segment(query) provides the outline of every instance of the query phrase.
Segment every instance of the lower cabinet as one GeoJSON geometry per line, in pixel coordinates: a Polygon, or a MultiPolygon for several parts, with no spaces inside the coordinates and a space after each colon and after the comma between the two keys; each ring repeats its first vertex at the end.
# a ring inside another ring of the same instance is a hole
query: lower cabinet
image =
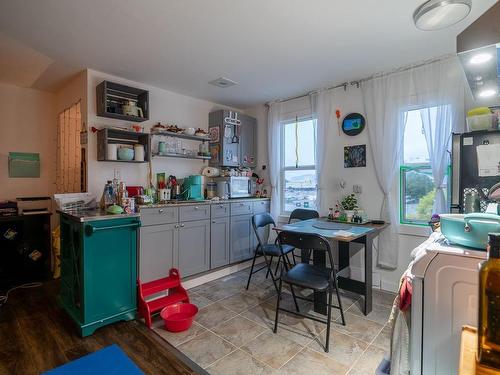
{"type": "Polygon", "coordinates": [[[165,224],[163,225],[157,225],[141,227],[140,231],[139,272],[139,276],[142,282],[147,282],[167,276],[170,269],[173,267],[174,253],[177,253],[178,247],[178,224],[165,224]]]}
{"type": "Polygon", "coordinates": [[[252,215],[231,216],[231,232],[230,255],[230,262],[232,263],[251,258],[253,255],[253,246],[255,242],[252,225],[252,215]]]}
{"type": "Polygon", "coordinates": [[[211,221],[211,227],[210,246],[211,250],[210,259],[210,268],[215,268],[229,264],[230,260],[230,221],[229,217],[223,217],[221,218],[216,218],[211,221]]]}
{"type": "Polygon", "coordinates": [[[174,251],[174,264],[177,264],[183,278],[185,277],[209,270],[210,266],[210,220],[199,220],[201,221],[184,222],[179,224],[178,235],[178,248],[177,255],[174,251]]]}

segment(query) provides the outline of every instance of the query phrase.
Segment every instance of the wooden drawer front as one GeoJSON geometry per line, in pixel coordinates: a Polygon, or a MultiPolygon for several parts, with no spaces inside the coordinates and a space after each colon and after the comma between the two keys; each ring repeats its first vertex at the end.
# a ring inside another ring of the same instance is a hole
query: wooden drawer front
{"type": "Polygon", "coordinates": [[[178,222],[179,216],[179,209],[176,207],[161,207],[157,208],[142,208],[140,212],[141,216],[141,221],[143,226],[163,224],[169,224],[178,222]]]}
{"type": "Polygon", "coordinates": [[[231,203],[231,215],[240,215],[251,214],[253,213],[252,206],[252,202],[235,202],[231,203]]]}
{"type": "Polygon", "coordinates": [[[229,216],[230,208],[229,203],[224,203],[226,204],[212,204],[211,207],[211,217],[214,218],[225,217],[229,216]]]}
{"type": "Polygon", "coordinates": [[[264,200],[263,201],[259,201],[253,202],[253,210],[254,214],[268,212],[270,211],[270,201],[264,200]]]}
{"type": "Polygon", "coordinates": [[[192,205],[180,207],[180,222],[189,221],[204,220],[210,218],[210,205],[204,204],[206,205],[192,205]]]}

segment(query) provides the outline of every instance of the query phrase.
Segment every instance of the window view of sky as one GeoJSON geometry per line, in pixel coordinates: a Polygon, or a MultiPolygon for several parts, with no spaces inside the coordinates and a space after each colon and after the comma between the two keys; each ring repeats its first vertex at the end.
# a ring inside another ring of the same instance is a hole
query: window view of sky
{"type": "Polygon", "coordinates": [[[429,156],[425,136],[423,131],[421,115],[419,110],[408,111],[408,116],[404,136],[404,144],[403,148],[404,152],[404,164],[412,164],[417,163],[421,164],[425,163],[429,163],[429,156]]]}
{"type": "Polygon", "coordinates": [[[284,194],[283,199],[284,204],[283,211],[290,212],[297,208],[316,209],[316,199],[317,189],[316,176],[314,167],[315,163],[315,129],[313,120],[300,121],[297,125],[297,135],[295,122],[284,124],[284,161],[283,159],[284,168],[289,168],[283,172],[284,187],[283,185],[284,194]],[[313,167],[306,169],[293,169],[297,166],[300,167],[313,167]],[[298,139],[298,146],[296,141],[298,139]]]}

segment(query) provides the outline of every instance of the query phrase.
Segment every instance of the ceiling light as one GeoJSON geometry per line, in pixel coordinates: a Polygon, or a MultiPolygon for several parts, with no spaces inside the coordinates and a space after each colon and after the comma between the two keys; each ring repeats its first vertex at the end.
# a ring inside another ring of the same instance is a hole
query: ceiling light
{"type": "Polygon", "coordinates": [[[418,8],[416,10],[413,15],[414,22],[417,28],[426,31],[436,30],[448,27],[457,23],[467,17],[471,10],[471,0],[428,0],[418,8]]]}
{"type": "Polygon", "coordinates": [[[474,65],[482,64],[491,60],[492,56],[491,54],[485,53],[479,53],[475,55],[470,59],[470,63],[474,65]]]}
{"type": "Polygon", "coordinates": [[[209,84],[210,84],[223,88],[229,87],[237,84],[238,83],[234,81],[224,77],[221,77],[209,82],[209,84]]]}
{"type": "Polygon", "coordinates": [[[484,98],[490,97],[495,95],[497,93],[496,90],[490,89],[485,89],[478,93],[478,96],[484,98]]]}

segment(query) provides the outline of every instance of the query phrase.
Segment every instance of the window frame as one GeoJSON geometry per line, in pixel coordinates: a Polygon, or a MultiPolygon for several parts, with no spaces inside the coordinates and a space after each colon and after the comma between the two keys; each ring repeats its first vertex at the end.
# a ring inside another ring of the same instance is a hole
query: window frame
{"type": "MultiPolygon", "coordinates": [[[[314,139],[316,143],[317,128],[315,118],[312,116],[304,116],[297,119],[284,120],[280,122],[281,127],[280,132],[281,141],[280,142],[280,210],[280,216],[290,216],[291,211],[285,211],[285,177],[286,171],[314,171],[316,174],[316,159],[314,165],[309,165],[296,167],[292,166],[285,166],[285,126],[297,122],[301,122],[312,121],[314,129],[315,135],[314,139]]],[[[318,189],[316,184],[316,193],[318,189]]],[[[313,146],[316,147],[316,144],[313,146]]]]}

